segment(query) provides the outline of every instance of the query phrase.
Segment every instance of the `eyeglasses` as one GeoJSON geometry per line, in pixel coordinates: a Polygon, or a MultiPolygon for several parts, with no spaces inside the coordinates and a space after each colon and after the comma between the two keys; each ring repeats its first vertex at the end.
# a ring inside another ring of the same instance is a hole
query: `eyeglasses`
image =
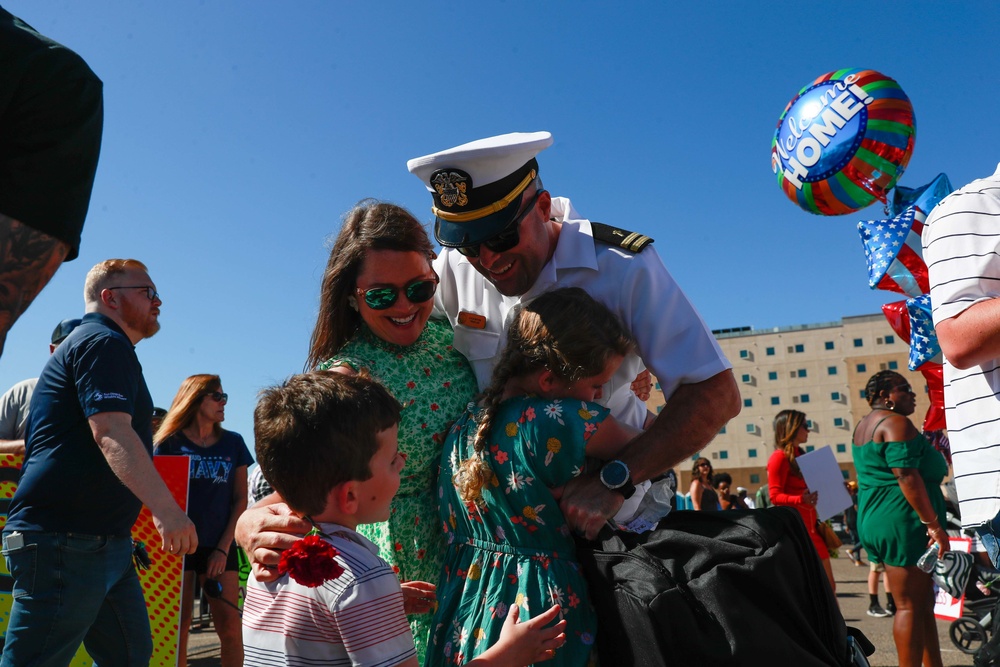
{"type": "Polygon", "coordinates": [[[523,211],[497,235],[479,244],[459,247],[455,249],[464,256],[474,258],[480,256],[480,246],[485,245],[490,251],[498,253],[507,251],[519,244],[519,225],[528,214],[532,211],[539,196],[545,190],[538,190],[523,211]]]}
{"type": "Polygon", "coordinates": [[[210,398],[216,402],[228,402],[228,394],[223,392],[215,391],[204,394],[205,396],[210,398]]]}
{"type": "Polygon", "coordinates": [[[439,279],[436,275],[432,280],[424,278],[411,282],[402,289],[395,287],[383,287],[367,289],[356,287],[357,293],[362,295],[367,306],[374,310],[384,310],[395,304],[398,299],[400,291],[403,291],[410,302],[416,304],[423,303],[431,299],[435,294],[439,279]]]}
{"type": "Polygon", "coordinates": [[[117,287],[111,287],[106,289],[112,290],[121,289],[141,289],[146,291],[146,295],[149,300],[152,301],[159,298],[159,295],[155,288],[151,286],[121,286],[117,287]]]}

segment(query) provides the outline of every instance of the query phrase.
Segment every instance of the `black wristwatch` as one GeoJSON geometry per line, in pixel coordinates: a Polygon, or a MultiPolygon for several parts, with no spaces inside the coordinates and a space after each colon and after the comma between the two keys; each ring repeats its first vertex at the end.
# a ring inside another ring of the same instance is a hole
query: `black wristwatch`
{"type": "Polygon", "coordinates": [[[621,493],[624,499],[629,499],[635,492],[636,488],[631,480],[629,468],[625,463],[619,460],[612,460],[604,465],[601,469],[599,475],[600,481],[609,489],[621,493]]]}

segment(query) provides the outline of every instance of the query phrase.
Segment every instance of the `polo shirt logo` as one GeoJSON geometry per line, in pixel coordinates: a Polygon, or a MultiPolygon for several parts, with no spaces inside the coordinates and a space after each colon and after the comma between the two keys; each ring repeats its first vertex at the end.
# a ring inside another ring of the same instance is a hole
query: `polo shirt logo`
{"type": "Polygon", "coordinates": [[[103,400],[120,400],[125,401],[127,400],[125,396],[119,393],[115,392],[96,392],[94,396],[96,400],[100,401],[103,400]]]}

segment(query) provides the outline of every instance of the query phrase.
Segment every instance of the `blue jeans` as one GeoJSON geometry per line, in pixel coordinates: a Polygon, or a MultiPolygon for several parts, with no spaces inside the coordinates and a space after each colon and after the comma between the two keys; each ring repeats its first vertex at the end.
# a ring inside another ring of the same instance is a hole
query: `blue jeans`
{"type": "Polygon", "coordinates": [[[1000,568],[997,561],[1000,560],[1000,513],[992,519],[976,527],[976,531],[994,566],[1000,568]]]}
{"type": "Polygon", "coordinates": [[[82,643],[96,663],[105,667],[148,666],[152,653],[152,641],[147,609],[138,577],[132,563],[132,544],[130,538],[61,533],[23,532],[23,546],[11,543],[11,531],[3,531],[3,552],[14,582],[12,607],[0,667],[27,665],[66,667],[82,643]]]}

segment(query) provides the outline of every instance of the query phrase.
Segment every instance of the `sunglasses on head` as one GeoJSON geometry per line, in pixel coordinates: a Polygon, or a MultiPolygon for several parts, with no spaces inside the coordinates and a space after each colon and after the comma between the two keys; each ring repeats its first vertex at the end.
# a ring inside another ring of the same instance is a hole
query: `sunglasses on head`
{"type": "Polygon", "coordinates": [[[215,391],[204,394],[216,402],[228,402],[228,394],[223,392],[215,391]]]}
{"type": "Polygon", "coordinates": [[[504,252],[518,245],[520,241],[519,234],[519,225],[535,205],[539,196],[544,190],[538,190],[524,209],[497,235],[479,244],[457,247],[456,250],[464,256],[474,258],[480,256],[480,246],[483,245],[492,252],[499,253],[504,252]]]}
{"type": "Polygon", "coordinates": [[[398,300],[400,291],[404,292],[407,299],[412,303],[416,304],[423,303],[431,299],[435,294],[439,279],[435,275],[432,279],[422,278],[412,282],[401,289],[397,287],[383,287],[367,289],[356,288],[357,293],[363,296],[364,301],[368,307],[374,310],[383,310],[392,306],[398,300]]]}

